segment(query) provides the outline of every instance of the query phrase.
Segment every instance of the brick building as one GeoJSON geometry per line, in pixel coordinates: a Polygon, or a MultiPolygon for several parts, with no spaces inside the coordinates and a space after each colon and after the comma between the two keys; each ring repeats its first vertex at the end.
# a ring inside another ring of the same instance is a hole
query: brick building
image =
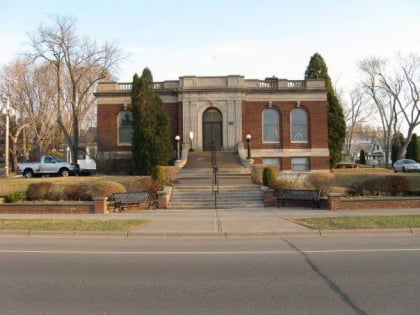
{"type": "MultiPolygon", "coordinates": [[[[171,121],[172,138],[176,148],[175,135],[180,136],[183,149],[187,152],[190,147],[198,151],[209,151],[215,143],[217,150],[238,151],[241,157],[246,161],[247,153],[247,135],[250,136],[251,155],[254,163],[279,165],[281,172],[328,170],[329,166],[328,135],[327,128],[327,95],[324,80],[291,81],[274,77],[263,80],[246,79],[237,75],[214,77],[182,76],[179,80],[154,83],[154,88],[161,98],[171,121]]],[[[131,151],[131,128],[130,123],[131,83],[100,82],[95,94],[97,101],[97,116],[98,150],[107,159],[118,161],[130,159],[131,151]]]]}

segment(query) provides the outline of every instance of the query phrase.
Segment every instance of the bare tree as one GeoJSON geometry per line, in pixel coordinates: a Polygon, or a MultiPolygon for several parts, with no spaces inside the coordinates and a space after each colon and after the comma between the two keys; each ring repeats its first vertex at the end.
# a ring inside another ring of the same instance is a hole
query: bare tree
{"type": "Polygon", "coordinates": [[[407,132],[404,143],[403,143],[398,152],[398,158],[405,157],[408,145],[411,141],[415,128],[420,125],[420,106],[419,102],[420,94],[419,87],[420,89],[420,56],[416,54],[410,54],[408,55],[399,55],[399,70],[401,71],[402,83],[402,94],[398,93],[393,85],[388,83],[384,77],[384,82],[386,86],[388,93],[395,95],[398,106],[404,118],[405,125],[407,128],[407,132]]]}
{"type": "Polygon", "coordinates": [[[74,19],[63,16],[57,16],[52,19],[53,25],[48,27],[41,25],[36,33],[30,37],[33,52],[29,54],[34,60],[42,59],[55,68],[57,122],[71,150],[72,160],[77,162],[77,157],[79,142],[79,129],[84,117],[93,105],[92,96],[97,83],[102,79],[108,78],[122,57],[120,49],[115,44],[105,43],[100,46],[94,41],[77,36],[74,19]],[[70,126],[65,123],[69,122],[70,126]]]}
{"type": "Polygon", "coordinates": [[[372,113],[372,109],[367,99],[366,95],[363,91],[361,87],[355,87],[349,94],[349,99],[350,103],[342,102],[344,105],[344,113],[346,124],[346,155],[350,154],[352,147],[352,142],[355,131],[366,122],[372,113]]]}
{"type": "Polygon", "coordinates": [[[404,157],[409,143],[416,127],[420,125],[420,106],[419,104],[420,92],[418,87],[420,78],[420,56],[417,54],[410,54],[404,55],[400,54],[396,61],[390,63],[375,57],[364,60],[361,64],[362,71],[366,74],[367,78],[364,82],[364,86],[375,103],[379,112],[386,137],[388,148],[389,151],[392,135],[401,132],[402,127],[407,128],[407,132],[403,142],[398,152],[398,158],[404,157]]]}
{"type": "Polygon", "coordinates": [[[376,57],[372,57],[363,60],[360,64],[360,68],[365,77],[362,80],[362,85],[368,95],[374,103],[380,118],[382,128],[384,137],[385,165],[389,166],[389,155],[391,148],[391,144],[392,136],[397,128],[398,119],[397,121],[398,114],[397,101],[395,97],[387,92],[383,82],[383,77],[386,70],[386,61],[376,57]]]}
{"type": "Polygon", "coordinates": [[[23,59],[19,59],[3,67],[0,76],[0,88],[9,100],[13,112],[10,137],[11,144],[12,168],[16,163],[18,155],[22,155],[27,159],[30,151],[34,148],[37,152],[37,157],[41,156],[45,150],[50,150],[54,139],[56,128],[55,120],[52,119],[55,109],[53,105],[55,96],[52,79],[52,73],[47,65],[39,67],[32,64],[23,59]]]}

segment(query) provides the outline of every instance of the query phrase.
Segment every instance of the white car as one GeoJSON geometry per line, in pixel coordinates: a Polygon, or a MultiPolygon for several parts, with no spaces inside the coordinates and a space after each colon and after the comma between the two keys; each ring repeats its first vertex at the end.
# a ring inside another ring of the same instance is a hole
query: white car
{"type": "Polygon", "coordinates": [[[396,161],[393,165],[393,171],[396,172],[400,171],[405,172],[420,172],[420,163],[416,162],[415,160],[409,159],[403,159],[396,161]]]}

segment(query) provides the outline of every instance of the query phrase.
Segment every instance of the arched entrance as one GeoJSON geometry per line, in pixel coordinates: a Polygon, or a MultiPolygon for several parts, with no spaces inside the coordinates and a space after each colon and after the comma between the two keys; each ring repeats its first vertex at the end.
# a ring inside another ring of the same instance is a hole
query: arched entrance
{"type": "Polygon", "coordinates": [[[223,120],[221,112],[215,108],[209,108],[204,112],[202,122],[203,120],[203,151],[211,151],[214,145],[216,150],[221,150],[223,145],[222,140],[222,122],[223,120]]]}

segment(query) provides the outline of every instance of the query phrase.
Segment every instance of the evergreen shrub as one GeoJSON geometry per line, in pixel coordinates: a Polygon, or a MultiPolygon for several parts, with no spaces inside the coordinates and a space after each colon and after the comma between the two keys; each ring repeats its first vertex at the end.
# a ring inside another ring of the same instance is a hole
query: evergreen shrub
{"type": "Polygon", "coordinates": [[[263,170],[263,182],[264,186],[270,187],[272,185],[276,183],[277,177],[275,171],[271,168],[265,167],[263,170]]]}
{"type": "Polygon", "coordinates": [[[163,189],[166,183],[166,177],[164,169],[160,166],[157,166],[152,168],[152,179],[157,183],[158,189],[159,190],[163,189]]]}
{"type": "Polygon", "coordinates": [[[27,192],[14,192],[9,194],[8,194],[4,197],[6,203],[11,203],[20,202],[25,200],[27,196],[27,192]]]}

